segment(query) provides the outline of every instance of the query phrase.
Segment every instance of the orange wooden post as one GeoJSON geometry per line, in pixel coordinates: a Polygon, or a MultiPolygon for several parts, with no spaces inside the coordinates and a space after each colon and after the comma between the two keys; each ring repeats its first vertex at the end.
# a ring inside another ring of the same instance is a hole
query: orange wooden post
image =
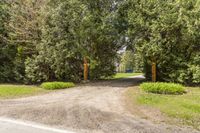
{"type": "Polygon", "coordinates": [[[156,63],[152,63],[152,82],[156,82],[156,63]]]}
{"type": "Polygon", "coordinates": [[[87,81],[88,79],[88,63],[86,58],[84,58],[84,81],[87,81]]]}

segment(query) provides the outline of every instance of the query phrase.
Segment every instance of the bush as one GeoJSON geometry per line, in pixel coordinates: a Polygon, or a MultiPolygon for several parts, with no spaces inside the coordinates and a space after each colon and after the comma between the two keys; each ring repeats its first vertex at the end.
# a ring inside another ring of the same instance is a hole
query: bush
{"type": "Polygon", "coordinates": [[[141,89],[149,93],[165,94],[182,94],[186,92],[184,86],[180,85],[181,84],[169,83],[161,83],[157,82],[159,83],[144,83],[140,85],[141,89]]]}
{"type": "Polygon", "coordinates": [[[46,82],[42,84],[41,87],[48,90],[52,90],[61,89],[70,88],[75,86],[75,84],[71,82],[46,82]]]}

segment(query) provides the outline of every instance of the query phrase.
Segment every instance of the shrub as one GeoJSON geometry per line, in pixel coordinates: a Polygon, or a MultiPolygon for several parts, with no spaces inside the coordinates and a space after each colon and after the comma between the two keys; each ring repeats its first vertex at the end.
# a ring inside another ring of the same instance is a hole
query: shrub
{"type": "Polygon", "coordinates": [[[42,83],[41,86],[43,88],[48,90],[52,90],[61,89],[70,88],[75,86],[75,84],[71,82],[44,82],[46,83],[42,83]]]}
{"type": "Polygon", "coordinates": [[[186,92],[184,86],[183,86],[179,84],[171,83],[163,83],[159,82],[161,83],[157,82],[159,83],[144,83],[140,85],[141,89],[145,91],[146,92],[150,93],[165,94],[182,94],[186,92]]]}

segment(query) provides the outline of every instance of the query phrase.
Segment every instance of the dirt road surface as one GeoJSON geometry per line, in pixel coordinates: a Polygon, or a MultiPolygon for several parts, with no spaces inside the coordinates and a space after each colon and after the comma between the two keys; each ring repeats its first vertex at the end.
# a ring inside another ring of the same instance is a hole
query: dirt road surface
{"type": "Polygon", "coordinates": [[[25,120],[39,123],[48,125],[52,127],[83,133],[199,133],[191,129],[185,128],[181,128],[161,123],[162,124],[156,124],[152,122],[138,117],[133,115],[125,108],[123,98],[123,94],[127,89],[128,87],[137,85],[143,78],[142,76],[138,76],[127,79],[123,79],[110,81],[101,81],[78,86],[74,88],[65,90],[58,91],[43,95],[24,98],[19,99],[5,100],[0,100],[0,117],[5,117],[15,119],[25,120]]]}

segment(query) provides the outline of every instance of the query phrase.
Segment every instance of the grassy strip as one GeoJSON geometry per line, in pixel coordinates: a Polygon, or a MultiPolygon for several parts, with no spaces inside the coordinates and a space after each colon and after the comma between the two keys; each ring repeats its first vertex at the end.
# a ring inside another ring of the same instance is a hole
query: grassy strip
{"type": "MultiPolygon", "coordinates": [[[[130,100],[135,103],[135,101],[138,105],[142,106],[145,105],[144,108],[147,106],[148,107],[152,107],[159,110],[170,118],[170,120],[169,122],[174,124],[182,124],[191,126],[199,130],[200,130],[200,88],[188,88],[189,92],[187,94],[181,95],[162,95],[158,94],[146,93],[140,92],[136,93],[135,90],[131,90],[131,88],[128,92],[128,96],[130,100]],[[177,122],[178,119],[178,123],[177,122]]],[[[147,108],[146,108],[147,110],[149,109],[147,108]]]]}
{"type": "Polygon", "coordinates": [[[44,93],[47,92],[47,91],[41,88],[34,86],[18,85],[0,85],[0,98],[6,99],[7,98],[15,98],[25,96],[36,95],[40,93],[44,93]]]}

